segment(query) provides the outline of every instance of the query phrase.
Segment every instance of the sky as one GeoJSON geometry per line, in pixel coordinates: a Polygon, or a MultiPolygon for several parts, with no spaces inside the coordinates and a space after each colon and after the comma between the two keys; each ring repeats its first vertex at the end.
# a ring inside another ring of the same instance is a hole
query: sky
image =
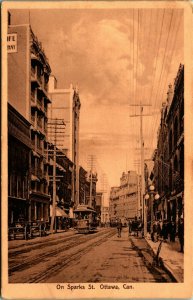
{"type": "Polygon", "coordinates": [[[145,153],[145,159],[151,159],[153,151],[156,147],[157,133],[160,120],[160,112],[162,104],[166,99],[169,82],[173,85],[180,63],[184,62],[183,53],[183,11],[179,9],[157,9],[93,9],[27,10],[12,10],[12,24],[26,23],[30,22],[32,29],[42,44],[51,67],[53,75],[57,78],[58,88],[67,88],[71,83],[78,86],[81,104],[80,119],[80,163],[86,170],[89,166],[88,157],[94,154],[94,164],[99,176],[98,190],[104,187],[119,186],[122,171],[137,170],[137,163],[140,158],[140,128],[139,117],[131,117],[139,113],[139,103],[144,105],[143,129],[145,153]]]}

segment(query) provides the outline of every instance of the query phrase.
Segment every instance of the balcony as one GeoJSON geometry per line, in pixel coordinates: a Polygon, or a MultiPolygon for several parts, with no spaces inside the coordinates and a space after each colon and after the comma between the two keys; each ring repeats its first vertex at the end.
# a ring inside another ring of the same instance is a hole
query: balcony
{"type": "Polygon", "coordinates": [[[43,128],[42,123],[42,118],[40,119],[41,118],[37,118],[37,127],[41,130],[43,128]]]}
{"type": "Polygon", "coordinates": [[[42,84],[42,79],[40,75],[39,75],[37,70],[37,66],[36,65],[34,69],[32,66],[31,71],[31,81],[34,85],[39,86],[43,85],[42,84]]]}
{"type": "Polygon", "coordinates": [[[31,140],[32,150],[35,150],[35,140],[31,140]]]}
{"type": "Polygon", "coordinates": [[[37,176],[41,178],[43,176],[43,172],[42,169],[38,168],[37,169],[37,176]]]}
{"type": "Polygon", "coordinates": [[[31,115],[31,123],[34,127],[35,125],[35,115],[31,115]]]}
{"type": "Polygon", "coordinates": [[[34,175],[36,175],[35,165],[34,167],[32,164],[31,169],[31,173],[34,175]]]}

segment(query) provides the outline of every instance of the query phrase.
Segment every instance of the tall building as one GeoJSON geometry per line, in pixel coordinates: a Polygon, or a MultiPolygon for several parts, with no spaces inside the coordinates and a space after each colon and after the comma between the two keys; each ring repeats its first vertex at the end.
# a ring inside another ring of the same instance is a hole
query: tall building
{"type": "Polygon", "coordinates": [[[108,224],[109,222],[109,207],[105,206],[102,206],[101,209],[101,223],[104,224],[108,224]]]}
{"type": "Polygon", "coordinates": [[[49,83],[49,93],[52,103],[50,107],[49,114],[49,119],[60,119],[64,121],[65,125],[65,133],[60,139],[59,143],[56,142],[57,147],[63,150],[66,154],[69,159],[73,162],[72,185],[72,201],[76,207],[79,203],[79,121],[80,109],[81,105],[78,90],[71,85],[68,89],[57,89],[57,81],[55,77],[51,75],[49,83]]]}
{"type": "Polygon", "coordinates": [[[79,203],[82,204],[86,204],[86,199],[89,195],[89,186],[88,186],[86,178],[87,178],[87,171],[81,166],[80,165],[79,172],[79,203]]]}
{"type": "Polygon", "coordinates": [[[103,201],[103,193],[101,192],[97,192],[96,195],[96,208],[95,208],[96,210],[98,219],[101,220],[101,212],[103,201]]]}
{"type": "Polygon", "coordinates": [[[154,184],[161,198],[157,202],[156,217],[164,219],[172,220],[178,223],[179,217],[183,215],[184,197],[184,66],[180,65],[174,84],[174,90],[172,90],[172,86],[170,84],[168,90],[167,99],[162,108],[160,126],[158,136],[157,148],[154,154],[154,184]]]}
{"type": "Polygon", "coordinates": [[[25,25],[8,25],[8,32],[9,36],[14,35],[17,46],[16,51],[12,52],[8,54],[8,101],[31,125],[31,142],[32,148],[30,161],[29,204],[29,221],[43,220],[48,222],[49,216],[49,207],[50,197],[48,194],[48,166],[49,164],[47,152],[48,147],[47,138],[47,116],[48,104],[51,103],[48,94],[48,83],[51,70],[48,60],[40,43],[29,25],[23,24],[25,25]]]}
{"type": "Polygon", "coordinates": [[[110,193],[110,210],[109,208],[110,220],[112,220],[118,218],[122,220],[123,224],[124,223],[129,219],[134,219],[137,215],[138,217],[139,203],[139,199],[138,176],[136,172],[134,171],[128,171],[127,173],[123,172],[121,177],[120,180],[120,186],[118,187],[112,187],[110,193]]]}

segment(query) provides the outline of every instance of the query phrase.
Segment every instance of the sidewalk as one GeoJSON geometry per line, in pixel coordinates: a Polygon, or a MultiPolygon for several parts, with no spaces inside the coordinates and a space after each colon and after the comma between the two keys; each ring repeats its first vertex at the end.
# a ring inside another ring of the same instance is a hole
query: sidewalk
{"type": "MultiPolygon", "coordinates": [[[[184,254],[179,252],[180,246],[178,239],[173,243],[168,241],[162,243],[161,250],[159,256],[160,259],[163,264],[163,265],[171,274],[176,280],[178,282],[183,282],[184,278],[184,254]]],[[[160,243],[159,241],[155,243],[151,239],[147,237],[146,240],[152,249],[155,255],[156,255],[158,247],[160,243]]]]}

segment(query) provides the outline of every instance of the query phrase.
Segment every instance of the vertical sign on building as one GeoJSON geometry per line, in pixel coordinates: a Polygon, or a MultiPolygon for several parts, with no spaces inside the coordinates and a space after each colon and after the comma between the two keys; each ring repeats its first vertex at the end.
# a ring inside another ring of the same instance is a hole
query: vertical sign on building
{"type": "Polygon", "coordinates": [[[11,33],[13,34],[8,34],[7,37],[7,52],[10,53],[16,53],[17,51],[17,34],[15,33],[11,33]]]}

